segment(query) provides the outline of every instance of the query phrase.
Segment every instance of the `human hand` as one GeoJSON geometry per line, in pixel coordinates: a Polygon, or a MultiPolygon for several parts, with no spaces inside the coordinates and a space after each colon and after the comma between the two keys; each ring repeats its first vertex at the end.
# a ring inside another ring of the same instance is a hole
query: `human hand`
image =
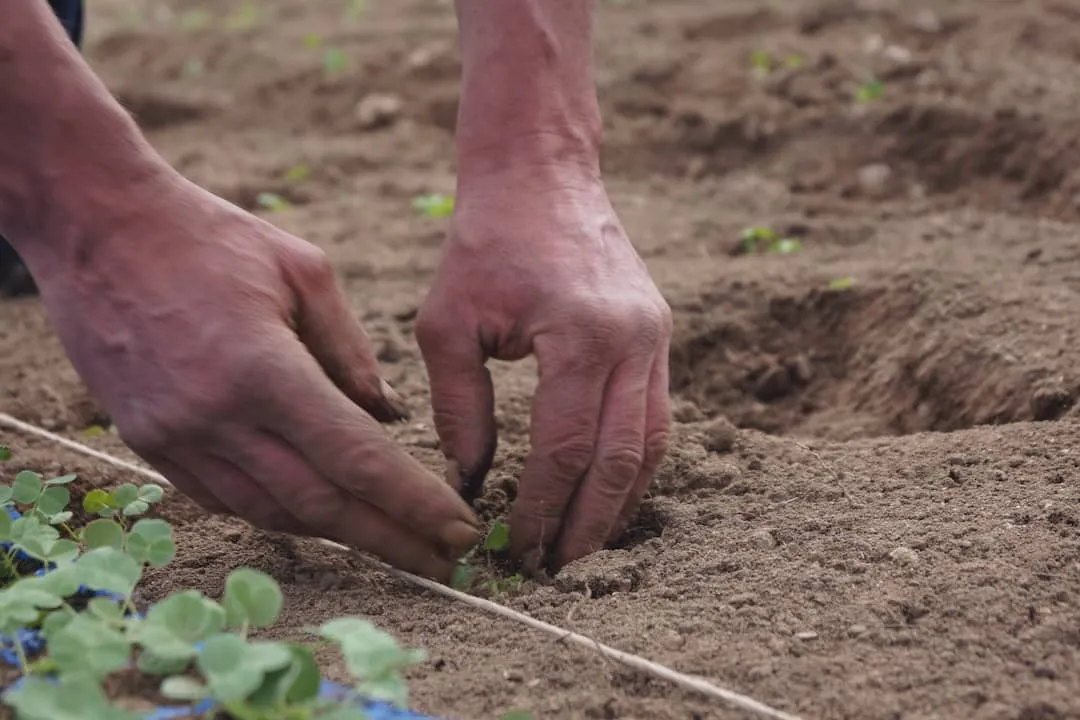
{"type": "Polygon", "coordinates": [[[457,557],[481,538],[472,511],[444,481],[432,474],[389,439],[377,422],[399,419],[407,412],[393,390],[382,380],[366,334],[354,320],[325,257],[316,247],[282,231],[168,172],[167,181],[139,190],[146,195],[138,210],[110,214],[107,223],[88,222],[75,264],[34,268],[48,312],[76,369],[108,410],[123,439],[180,490],[211,511],[236,515],[266,529],[328,538],[370,552],[400,568],[447,581],[457,557]]]}
{"type": "Polygon", "coordinates": [[[536,354],[540,378],[532,408],[531,447],[510,518],[511,551],[531,569],[553,560],[555,568],[601,548],[625,529],[667,449],[670,420],[668,352],[672,328],[669,308],[619,223],[599,176],[573,169],[527,169],[523,172],[496,174],[459,184],[456,209],[436,277],[417,319],[416,333],[430,375],[435,421],[444,452],[460,472],[456,484],[469,501],[478,496],[496,447],[493,384],[484,363],[490,358],[509,361],[536,354]]]}

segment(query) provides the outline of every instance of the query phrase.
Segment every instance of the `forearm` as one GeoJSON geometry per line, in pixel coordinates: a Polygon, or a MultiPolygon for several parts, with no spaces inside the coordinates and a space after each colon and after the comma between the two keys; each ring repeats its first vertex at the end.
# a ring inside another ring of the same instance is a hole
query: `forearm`
{"type": "Polygon", "coordinates": [[[593,62],[593,32],[596,0],[457,0],[463,67],[461,99],[456,134],[460,179],[516,167],[574,164],[598,176],[601,120],[594,83],[593,62]]]}
{"type": "Polygon", "coordinates": [[[149,175],[161,172],[162,161],[143,138],[136,125],[82,59],[44,0],[15,0],[6,6],[0,28],[0,167],[0,233],[8,238],[30,265],[33,272],[44,274],[63,260],[86,250],[79,246],[93,220],[135,205],[132,189],[139,187],[149,175]]]}

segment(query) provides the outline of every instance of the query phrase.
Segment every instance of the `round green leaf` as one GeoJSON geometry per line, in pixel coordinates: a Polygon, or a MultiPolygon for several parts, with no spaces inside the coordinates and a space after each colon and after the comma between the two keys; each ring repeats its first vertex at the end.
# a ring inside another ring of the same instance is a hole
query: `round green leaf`
{"type": "Polygon", "coordinates": [[[47,486],[41,493],[36,502],[36,508],[41,512],[48,517],[59,513],[65,509],[70,500],[70,492],[65,486],[47,486]]]}
{"type": "Polygon", "coordinates": [[[11,459],[12,453],[9,447],[5,445],[0,445],[0,462],[7,461],[11,459]]]}
{"type": "Polygon", "coordinates": [[[10,486],[0,485],[0,506],[6,505],[11,503],[13,499],[13,490],[10,486]]]}
{"type": "Polygon", "coordinates": [[[163,498],[163,490],[160,486],[152,484],[146,484],[148,485],[141,486],[138,491],[138,498],[148,503],[157,503],[163,498]]]}
{"type": "Polygon", "coordinates": [[[100,547],[92,550],[81,557],[75,565],[78,575],[82,582],[92,589],[103,590],[129,596],[141,577],[142,571],[140,564],[124,552],[111,547],[100,547]]]}
{"type": "Polygon", "coordinates": [[[33,504],[41,494],[42,488],[42,480],[40,475],[31,471],[23,471],[17,474],[13,486],[13,497],[16,502],[27,505],[33,504]]]}
{"type": "Polygon", "coordinates": [[[182,676],[168,677],[161,683],[160,690],[162,695],[173,700],[190,701],[198,701],[208,697],[208,690],[203,684],[192,678],[182,676]]]}
{"type": "Polygon", "coordinates": [[[4,510],[0,510],[0,542],[10,541],[13,522],[8,512],[4,510]]]}
{"type": "Polygon", "coordinates": [[[99,518],[86,525],[82,532],[82,538],[89,548],[111,547],[121,549],[124,543],[124,535],[123,530],[119,524],[112,520],[104,518],[99,518]]]}
{"type": "Polygon", "coordinates": [[[124,667],[129,662],[131,645],[123,635],[99,619],[88,614],[79,614],[64,627],[49,638],[48,645],[49,656],[62,673],[72,675],[86,673],[99,680],[103,679],[109,674],[124,667]]]}
{"type": "Polygon", "coordinates": [[[69,484],[78,478],[74,473],[56,477],[50,479],[45,482],[46,486],[63,485],[69,484]]]}
{"type": "Polygon", "coordinates": [[[112,503],[114,507],[123,507],[138,499],[138,487],[130,483],[125,483],[112,492],[112,503]]]}
{"type": "Polygon", "coordinates": [[[195,644],[219,632],[224,625],[224,613],[220,607],[194,590],[186,590],[174,594],[152,607],[138,630],[138,640],[148,650],[160,659],[166,661],[189,659],[195,656],[195,644]]]}
{"type": "Polygon", "coordinates": [[[83,503],[83,508],[86,513],[97,514],[109,509],[110,505],[110,494],[100,489],[93,489],[84,496],[83,503]]]}
{"type": "Polygon", "coordinates": [[[223,604],[226,614],[227,626],[238,627],[245,623],[256,628],[266,627],[273,624],[279,616],[283,603],[283,595],[277,583],[269,575],[250,568],[239,568],[231,573],[226,580],[223,604]]]}
{"type": "Polygon", "coordinates": [[[125,516],[136,516],[144,513],[149,509],[149,504],[142,500],[137,499],[123,506],[122,514],[125,516]]]}

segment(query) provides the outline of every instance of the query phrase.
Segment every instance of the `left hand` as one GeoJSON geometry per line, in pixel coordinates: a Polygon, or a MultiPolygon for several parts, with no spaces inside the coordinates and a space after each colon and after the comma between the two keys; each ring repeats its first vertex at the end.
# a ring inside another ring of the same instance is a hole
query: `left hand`
{"type": "Polygon", "coordinates": [[[555,569],[605,546],[626,528],[667,449],[670,422],[668,353],[672,329],[671,311],[619,223],[599,176],[577,169],[532,169],[509,176],[497,174],[459,186],[456,208],[434,283],[419,313],[415,331],[430,375],[435,422],[445,455],[459,468],[458,488],[469,501],[478,495],[496,449],[493,385],[484,363],[490,358],[511,362],[536,353],[540,377],[532,408],[530,450],[510,519],[512,554],[531,569],[552,561],[555,569]]]}

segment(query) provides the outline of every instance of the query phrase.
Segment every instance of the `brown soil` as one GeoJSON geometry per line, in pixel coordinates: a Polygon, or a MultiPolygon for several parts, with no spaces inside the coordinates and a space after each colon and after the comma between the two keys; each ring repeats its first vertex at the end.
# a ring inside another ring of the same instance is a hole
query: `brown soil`
{"type": "MultiPolygon", "coordinates": [[[[502,600],[513,607],[810,718],[1080,719],[1080,372],[1071,353],[1080,332],[1080,3],[1075,0],[834,1],[630,0],[601,7],[598,81],[607,123],[605,161],[612,200],[677,314],[671,389],[678,399],[675,444],[639,522],[620,545],[567,568],[551,587],[528,585],[502,600]],[[803,241],[801,253],[739,254],[738,232],[762,224],[803,241]],[[803,61],[760,78],[750,67],[754,50],[803,61]],[[881,98],[860,104],[853,97],[871,73],[885,83],[881,98]]],[[[254,28],[231,30],[219,3],[93,1],[87,55],[168,157],[194,179],[247,207],[268,190],[294,202],[273,220],[327,249],[415,418],[391,432],[441,473],[411,320],[431,276],[444,223],[415,217],[408,204],[417,193],[453,191],[452,138],[458,71],[453,4],[436,0],[371,1],[360,19],[342,20],[344,1],[263,1],[254,28]],[[304,37],[316,33],[347,52],[352,69],[332,77],[304,37]],[[356,106],[372,92],[398,97],[401,112],[370,128],[356,106]],[[304,182],[285,181],[282,173],[302,163],[312,170],[304,182]],[[211,22],[196,29],[195,8],[211,12],[211,22]]],[[[165,510],[179,525],[183,550],[175,568],[151,577],[150,595],[189,585],[217,594],[228,570],[247,563],[272,573],[288,592],[285,635],[339,613],[362,613],[432,656],[413,676],[415,702],[425,711],[463,719],[495,718],[515,707],[549,718],[727,718],[741,715],[550,638],[410,588],[354,558],[200,514],[178,497],[165,510]]],[[[37,301],[0,306],[0,409],[75,436],[105,419],[65,360],[37,301]]],[[[483,508],[489,518],[502,511],[525,452],[534,367],[527,362],[496,368],[502,443],[483,508]]],[[[94,482],[122,482],[125,474],[34,441],[4,435],[24,467],[78,472],[94,482]]],[[[88,442],[123,453],[114,436],[88,442]]]]}

